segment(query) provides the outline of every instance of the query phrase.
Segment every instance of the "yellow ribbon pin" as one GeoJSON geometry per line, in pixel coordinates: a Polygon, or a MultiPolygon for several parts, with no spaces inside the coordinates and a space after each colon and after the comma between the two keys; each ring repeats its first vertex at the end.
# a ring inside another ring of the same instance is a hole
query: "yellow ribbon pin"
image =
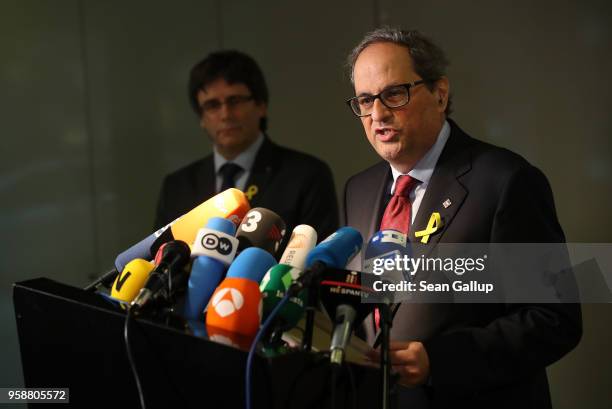
{"type": "Polygon", "coordinates": [[[440,229],[443,225],[440,214],[437,212],[433,212],[429,220],[427,227],[423,230],[415,232],[415,238],[422,237],[420,242],[426,244],[430,236],[440,229]]]}
{"type": "Polygon", "coordinates": [[[254,196],[256,195],[258,191],[258,187],[255,185],[250,185],[247,189],[245,193],[246,196],[249,201],[251,201],[253,197],[254,196]]]}

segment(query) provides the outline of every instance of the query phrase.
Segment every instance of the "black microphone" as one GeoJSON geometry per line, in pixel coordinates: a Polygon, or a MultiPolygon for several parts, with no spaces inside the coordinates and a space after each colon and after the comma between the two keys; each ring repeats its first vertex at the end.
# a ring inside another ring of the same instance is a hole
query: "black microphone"
{"type": "Polygon", "coordinates": [[[362,273],[340,269],[332,269],[328,268],[322,274],[319,290],[319,296],[324,309],[334,322],[330,351],[331,351],[330,360],[332,364],[341,365],[344,359],[345,351],[349,343],[354,327],[360,324],[375,307],[372,301],[376,300],[371,287],[362,282],[362,273]]]}
{"type": "Polygon", "coordinates": [[[275,257],[286,231],[286,224],[278,214],[266,208],[253,208],[246,214],[238,228],[236,233],[236,237],[239,241],[238,248],[238,253],[249,247],[257,247],[263,249],[275,257]]]}
{"type": "Polygon", "coordinates": [[[182,280],[186,282],[188,274],[184,270],[185,266],[190,262],[190,247],[183,241],[177,240],[168,242],[160,249],[161,253],[158,264],[150,274],[144,286],[130,304],[132,308],[141,308],[152,301],[163,300],[169,301],[176,288],[179,288],[182,280]]]}

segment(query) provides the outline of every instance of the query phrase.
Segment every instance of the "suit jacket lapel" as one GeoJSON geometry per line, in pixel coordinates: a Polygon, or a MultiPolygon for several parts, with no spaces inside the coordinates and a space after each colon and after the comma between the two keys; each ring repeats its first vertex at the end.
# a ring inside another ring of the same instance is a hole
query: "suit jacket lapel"
{"type": "MultiPolygon", "coordinates": [[[[367,173],[367,177],[360,181],[360,185],[353,189],[357,192],[350,197],[344,199],[352,201],[349,208],[345,202],[345,209],[350,209],[350,214],[347,214],[346,221],[350,222],[350,225],[359,231],[363,238],[365,244],[378,229],[378,218],[383,200],[388,179],[391,173],[388,163],[383,161],[374,166],[372,171],[367,173]]],[[[361,262],[358,266],[352,263],[353,268],[361,269],[361,262]]]]}
{"type": "Polygon", "coordinates": [[[459,178],[471,169],[471,161],[469,150],[464,148],[469,138],[450,120],[451,126],[451,134],[439,159],[420,206],[410,232],[410,241],[424,246],[426,255],[438,243],[464,201],[468,194],[467,189],[460,183],[459,178]],[[430,236],[427,244],[421,244],[421,238],[416,238],[415,233],[427,228],[430,218],[435,211],[441,215],[442,227],[430,236]]]}
{"type": "Polygon", "coordinates": [[[195,173],[193,184],[195,197],[194,203],[200,203],[210,198],[216,194],[216,184],[213,155],[208,155],[201,163],[201,164],[195,173]]]}
{"type": "MultiPolygon", "coordinates": [[[[369,225],[367,227],[367,233],[363,240],[366,242],[379,230],[379,216],[381,213],[381,207],[384,201],[383,199],[386,194],[385,190],[387,186],[389,179],[391,176],[391,169],[386,162],[385,165],[376,175],[377,185],[369,185],[375,187],[374,195],[369,195],[364,201],[363,205],[366,210],[372,212],[373,216],[370,219],[369,225]]],[[[364,220],[368,220],[366,217],[364,220]]]]}

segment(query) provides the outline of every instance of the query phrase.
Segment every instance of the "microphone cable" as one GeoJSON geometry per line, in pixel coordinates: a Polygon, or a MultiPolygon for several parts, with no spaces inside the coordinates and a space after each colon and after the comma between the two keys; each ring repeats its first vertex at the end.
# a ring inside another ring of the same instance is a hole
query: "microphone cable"
{"type": "Polygon", "coordinates": [[[124,338],[128,359],[136,384],[138,392],[141,409],[146,409],[146,403],[145,405],[144,395],[140,379],[133,355],[129,340],[129,323],[133,320],[135,309],[133,308],[129,308],[126,317],[124,327],[124,338]]]}
{"type": "MultiPolygon", "coordinates": [[[[137,307],[130,307],[127,312],[124,327],[124,341],[129,363],[137,388],[141,409],[146,409],[146,405],[144,397],[144,392],[141,381],[134,358],[134,353],[130,344],[130,328],[134,327],[130,324],[134,319],[136,313],[139,308],[137,307]]],[[[189,407],[187,400],[173,380],[168,371],[168,368],[160,361],[161,367],[164,374],[175,393],[183,401],[184,407],[189,407]]],[[[149,342],[150,348],[159,349],[159,347],[151,345],[150,340],[145,336],[145,340],[149,342]]]]}
{"type": "Polygon", "coordinates": [[[268,317],[260,328],[253,341],[247,357],[246,372],[245,380],[246,384],[245,390],[246,400],[246,409],[251,409],[252,405],[251,399],[252,377],[252,366],[253,360],[257,346],[263,336],[267,331],[274,319],[283,307],[289,300],[294,293],[288,289],[283,297],[270,313],[268,317]]]}
{"type": "MultiPolygon", "coordinates": [[[[341,369],[345,369],[348,374],[348,378],[351,400],[351,408],[356,409],[357,407],[357,396],[355,380],[353,372],[351,366],[347,361],[343,361],[342,366],[332,365],[331,370],[331,390],[330,394],[331,402],[331,408],[334,409],[336,408],[336,394],[338,379],[340,379],[341,369]]],[[[343,403],[340,407],[346,407],[343,403]]],[[[346,393],[343,395],[346,396],[346,393]]]]}
{"type": "Polygon", "coordinates": [[[345,362],[346,367],[348,375],[350,388],[351,392],[351,401],[353,409],[357,409],[357,392],[355,380],[353,370],[351,366],[348,362],[345,362]]]}
{"type": "Polygon", "coordinates": [[[336,365],[332,365],[331,370],[331,387],[330,391],[331,405],[331,409],[336,409],[336,393],[335,393],[338,376],[338,373],[340,369],[336,365]]]}

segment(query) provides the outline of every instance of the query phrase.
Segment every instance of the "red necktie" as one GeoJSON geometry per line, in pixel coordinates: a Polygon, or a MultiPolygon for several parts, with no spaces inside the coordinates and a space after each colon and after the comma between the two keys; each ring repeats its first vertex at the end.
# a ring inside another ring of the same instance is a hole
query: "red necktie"
{"type": "MultiPolygon", "coordinates": [[[[397,179],[394,193],[386,208],[381,221],[380,227],[379,231],[393,229],[405,233],[407,237],[410,231],[412,207],[409,197],[410,193],[419,182],[408,175],[400,175],[397,179]]],[[[378,308],[375,308],[374,315],[376,330],[380,329],[380,313],[378,308]]]]}
{"type": "Polygon", "coordinates": [[[410,201],[409,194],[419,181],[407,175],[400,175],[397,180],[394,193],[386,208],[381,221],[380,227],[379,231],[391,229],[403,232],[408,236],[410,229],[412,206],[410,201]]]}

